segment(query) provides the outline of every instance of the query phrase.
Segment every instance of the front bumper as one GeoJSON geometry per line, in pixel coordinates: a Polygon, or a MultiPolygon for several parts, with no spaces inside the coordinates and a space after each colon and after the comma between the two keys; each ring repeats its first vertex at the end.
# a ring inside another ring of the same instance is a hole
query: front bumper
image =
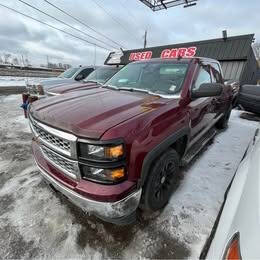
{"type": "Polygon", "coordinates": [[[64,195],[72,202],[86,212],[91,213],[102,219],[115,219],[125,217],[132,214],[137,208],[139,204],[141,196],[142,190],[140,189],[132,193],[125,198],[121,200],[114,202],[102,202],[96,201],[86,198],[64,186],[53,178],[44,170],[37,164],[38,168],[39,168],[41,173],[44,178],[49,184],[53,185],[53,187],[64,195]]]}

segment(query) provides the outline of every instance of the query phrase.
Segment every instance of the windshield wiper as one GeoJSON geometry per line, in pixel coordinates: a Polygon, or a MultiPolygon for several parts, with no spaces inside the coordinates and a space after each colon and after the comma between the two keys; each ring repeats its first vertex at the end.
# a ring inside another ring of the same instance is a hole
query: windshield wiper
{"type": "Polygon", "coordinates": [[[161,94],[153,92],[145,89],[133,88],[122,87],[117,89],[120,90],[135,92],[139,92],[148,94],[157,96],[161,96],[159,95],[161,94]]]}
{"type": "Polygon", "coordinates": [[[87,82],[100,83],[96,80],[85,80],[82,82],[87,83],[87,82]]]}
{"type": "Polygon", "coordinates": [[[119,88],[115,86],[111,85],[104,85],[103,83],[102,87],[112,89],[119,90],[119,88]]]}
{"type": "Polygon", "coordinates": [[[120,87],[117,89],[125,91],[136,92],[149,93],[149,91],[144,89],[134,88],[122,87],[120,87]]]}

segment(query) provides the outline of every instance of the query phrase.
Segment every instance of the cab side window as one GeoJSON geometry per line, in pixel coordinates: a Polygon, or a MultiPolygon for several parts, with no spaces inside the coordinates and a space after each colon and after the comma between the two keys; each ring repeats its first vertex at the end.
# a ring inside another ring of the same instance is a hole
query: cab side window
{"type": "Polygon", "coordinates": [[[88,68],[84,69],[77,75],[75,79],[77,80],[81,80],[86,78],[93,70],[94,72],[94,68],[88,68]]]}
{"type": "Polygon", "coordinates": [[[210,67],[208,66],[201,66],[199,71],[198,76],[193,86],[193,89],[196,90],[200,87],[201,84],[206,83],[211,83],[211,78],[210,67]]]}
{"type": "Polygon", "coordinates": [[[222,79],[219,65],[217,63],[213,63],[211,64],[212,76],[212,82],[215,83],[222,83],[222,79]]]}
{"type": "Polygon", "coordinates": [[[79,73],[83,75],[83,79],[87,77],[90,73],[94,71],[94,68],[87,68],[83,70],[79,73]]]}

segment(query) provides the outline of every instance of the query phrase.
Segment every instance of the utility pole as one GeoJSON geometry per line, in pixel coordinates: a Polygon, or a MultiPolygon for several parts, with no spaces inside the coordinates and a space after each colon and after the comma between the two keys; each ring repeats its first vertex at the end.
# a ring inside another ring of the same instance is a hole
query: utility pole
{"type": "Polygon", "coordinates": [[[48,55],[46,56],[47,60],[47,69],[49,65],[49,59],[48,55]]]}
{"type": "Polygon", "coordinates": [[[147,42],[147,30],[145,30],[144,39],[144,50],[146,48],[147,42]]]}

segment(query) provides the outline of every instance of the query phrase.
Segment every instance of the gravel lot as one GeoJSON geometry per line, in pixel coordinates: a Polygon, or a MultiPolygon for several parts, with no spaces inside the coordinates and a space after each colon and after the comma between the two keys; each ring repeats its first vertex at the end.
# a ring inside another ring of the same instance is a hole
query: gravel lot
{"type": "Polygon", "coordinates": [[[16,95],[0,96],[0,233],[0,258],[30,258],[34,257],[71,258],[85,257],[102,258],[122,258],[126,259],[139,257],[152,258],[198,258],[206,240],[209,235],[223,200],[224,193],[233,176],[238,165],[259,123],[239,118],[239,111],[233,111],[229,127],[227,131],[219,133],[212,144],[187,168],[182,169],[179,179],[179,184],[167,207],[161,212],[157,212],[152,215],[140,215],[139,220],[135,225],[120,227],[105,223],[91,216],[87,216],[60,195],[52,192],[42,179],[33,161],[30,144],[31,136],[27,123],[19,106],[22,97],[16,95]]]}

